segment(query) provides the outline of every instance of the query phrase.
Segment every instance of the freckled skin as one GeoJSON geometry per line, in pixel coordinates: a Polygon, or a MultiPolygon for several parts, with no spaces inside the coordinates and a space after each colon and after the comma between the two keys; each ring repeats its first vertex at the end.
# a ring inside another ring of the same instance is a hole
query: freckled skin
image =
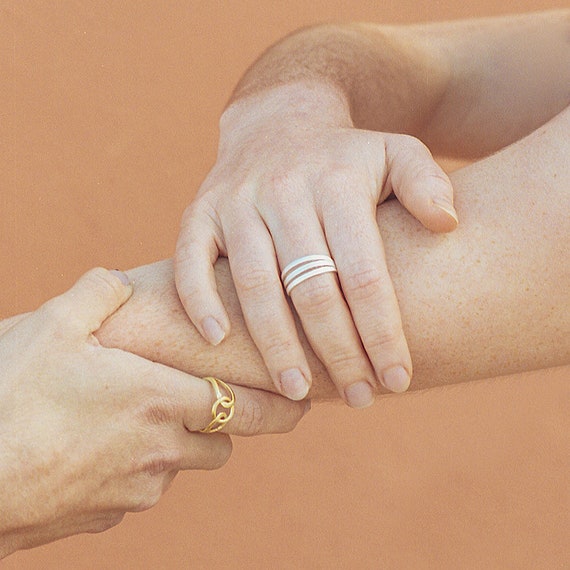
{"type": "MultiPolygon", "coordinates": [[[[565,110],[542,129],[540,136],[533,134],[492,157],[458,171],[452,177],[462,222],[455,232],[441,237],[425,230],[393,200],[379,207],[378,218],[415,366],[411,391],[512,373],[570,363],[570,311],[559,309],[570,306],[570,262],[565,243],[570,231],[569,155],[570,109],[565,110]],[[534,204],[540,205],[541,215],[537,216],[534,204]],[[523,173],[519,170],[521,162],[527,165],[523,173]]],[[[232,333],[216,348],[205,342],[190,323],[176,294],[170,260],[131,270],[135,291],[132,299],[105,323],[98,335],[104,345],[117,346],[200,376],[217,375],[228,381],[274,390],[267,371],[246,330],[225,259],[218,262],[216,269],[218,287],[231,317],[232,333]]],[[[303,339],[315,378],[310,397],[331,399],[338,396],[322,367],[303,339]]]]}

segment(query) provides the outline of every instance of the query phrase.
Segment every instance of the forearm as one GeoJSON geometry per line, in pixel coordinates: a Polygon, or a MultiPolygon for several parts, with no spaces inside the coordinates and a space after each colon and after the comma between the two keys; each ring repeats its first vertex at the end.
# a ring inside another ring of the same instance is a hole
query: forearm
{"type": "Polygon", "coordinates": [[[559,112],[570,103],[570,45],[567,38],[570,30],[570,11],[555,12],[401,27],[361,24],[320,26],[299,31],[270,48],[248,71],[238,85],[231,100],[232,104],[257,94],[256,107],[274,106],[291,111],[291,106],[281,104],[281,99],[293,98],[293,105],[300,109],[299,94],[306,94],[305,105],[320,112],[336,106],[337,112],[347,114],[356,127],[381,131],[406,133],[421,137],[434,152],[472,157],[490,153],[524,136],[559,112]]]}
{"type": "MultiPolygon", "coordinates": [[[[415,371],[411,389],[420,389],[562,364],[570,362],[570,271],[567,250],[570,166],[568,162],[570,114],[569,110],[551,124],[520,143],[491,158],[457,173],[453,179],[463,223],[450,235],[433,235],[425,230],[394,202],[379,207],[378,217],[411,351],[415,371]]],[[[217,264],[218,287],[230,314],[232,333],[218,348],[206,344],[190,324],[176,294],[170,261],[131,271],[135,286],[133,298],[106,323],[99,335],[104,344],[123,348],[198,375],[217,375],[229,381],[273,389],[265,368],[246,330],[225,260],[217,264]]],[[[332,397],[336,394],[323,369],[305,342],[313,372],[315,397],[332,397]]]]}
{"type": "Polygon", "coordinates": [[[443,50],[430,48],[423,39],[401,34],[397,28],[349,24],[345,25],[325,25],[304,29],[285,38],[265,52],[250,68],[239,82],[230,100],[230,106],[252,98],[258,111],[276,105],[286,114],[306,109],[315,119],[338,113],[355,127],[380,131],[417,134],[433,114],[449,82],[450,63],[443,50]]]}

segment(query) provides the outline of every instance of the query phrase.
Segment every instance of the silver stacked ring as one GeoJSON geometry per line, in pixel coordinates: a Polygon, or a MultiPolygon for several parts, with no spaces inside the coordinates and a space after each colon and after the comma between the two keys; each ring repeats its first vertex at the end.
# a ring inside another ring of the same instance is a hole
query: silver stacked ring
{"type": "Polygon", "coordinates": [[[309,255],[297,259],[288,264],[283,270],[281,274],[282,283],[289,296],[293,288],[309,278],[322,274],[330,272],[337,272],[336,266],[332,258],[327,255],[309,255]]]}

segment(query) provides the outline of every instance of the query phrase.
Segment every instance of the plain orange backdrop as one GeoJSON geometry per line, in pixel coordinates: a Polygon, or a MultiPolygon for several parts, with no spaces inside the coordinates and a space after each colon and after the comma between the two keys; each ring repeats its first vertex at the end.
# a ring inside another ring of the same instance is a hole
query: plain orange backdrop
{"type": "MultiPolygon", "coordinates": [[[[128,569],[236,568],[539,569],[570,568],[569,399],[567,368],[384,398],[367,411],[352,411],[335,404],[318,405],[293,434],[236,441],[232,460],[222,471],[182,473],[156,509],[127,517],[119,527],[100,535],[83,535],[17,554],[0,563],[3,569],[128,569]]],[[[172,256],[181,214],[215,159],[218,117],[238,77],[265,47],[299,26],[326,21],[371,21],[392,23],[472,17],[551,8],[568,8],[567,1],[551,1],[353,0],[150,1],[4,0],[0,5],[0,273],[1,279],[0,318],[31,309],[69,286],[82,272],[95,265],[127,268],[172,256]]]]}

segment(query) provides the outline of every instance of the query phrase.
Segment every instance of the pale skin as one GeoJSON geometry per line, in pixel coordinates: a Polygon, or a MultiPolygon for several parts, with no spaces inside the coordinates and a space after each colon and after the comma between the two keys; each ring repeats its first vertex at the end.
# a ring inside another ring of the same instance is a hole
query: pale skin
{"type": "Polygon", "coordinates": [[[236,386],[236,413],[225,433],[199,433],[212,419],[211,405],[214,399],[210,383],[126,352],[102,347],[93,334],[105,319],[132,295],[132,286],[105,269],[96,269],[83,276],[71,290],[51,300],[35,312],[0,321],[0,559],[21,548],[28,548],[81,532],[101,532],[119,523],[126,512],[148,509],[157,502],[180,469],[214,469],[222,466],[229,458],[232,448],[229,434],[247,435],[290,431],[306,411],[306,406],[266,392],[236,386]]]}
{"type": "MultiPolygon", "coordinates": [[[[369,245],[371,225],[364,218],[376,211],[374,248],[381,260],[367,259],[383,277],[382,283],[361,281],[351,294],[350,311],[340,303],[336,278],[331,275],[292,298],[311,343],[296,322],[300,349],[291,338],[292,316],[282,310],[278,316],[289,321],[283,338],[264,316],[265,302],[261,302],[256,318],[244,318],[226,260],[216,263],[215,282],[233,328],[216,348],[202,338],[201,318],[193,327],[177,294],[170,260],[129,271],[135,292],[101,269],[62,297],[39,310],[0,323],[1,379],[0,452],[4,458],[0,472],[0,556],[78,532],[102,530],[117,523],[125,511],[146,508],[155,503],[178,469],[218,467],[231,451],[227,434],[207,435],[195,432],[208,422],[212,390],[199,376],[215,375],[235,384],[237,414],[225,431],[242,435],[290,430],[306,410],[304,403],[289,402],[265,391],[287,392],[279,381],[280,368],[264,352],[270,346],[283,347],[283,363],[301,354],[313,398],[333,398],[339,394],[355,408],[369,403],[362,393],[352,400],[347,379],[364,378],[373,399],[384,371],[401,361],[408,368],[407,345],[414,360],[413,390],[570,363],[570,271],[567,241],[570,230],[570,139],[568,17],[567,11],[512,19],[508,25],[491,21],[399,28],[365,26],[313,29],[288,39],[247,75],[223,119],[221,158],[233,167],[232,144],[248,139],[241,169],[261,168],[272,156],[281,165],[317,157],[345,188],[368,188],[355,211],[332,184],[300,188],[311,191],[307,207],[320,214],[327,203],[335,206],[326,233],[369,245]],[[401,186],[400,202],[432,230],[445,231],[454,227],[453,215],[432,209],[435,197],[450,196],[451,186],[422,145],[407,135],[387,135],[327,124],[328,136],[323,137],[323,123],[308,124],[316,107],[329,119],[348,108],[354,126],[420,135],[434,151],[472,156],[511,146],[450,176],[461,224],[455,232],[439,235],[426,230],[394,200],[376,208],[375,200],[397,186],[398,173],[417,183],[401,186]],[[387,74],[367,74],[368,81],[355,81],[364,90],[343,94],[342,82],[320,81],[318,58],[306,75],[278,67],[298,50],[335,36],[358,72],[357,48],[375,46],[387,74]],[[271,140],[271,155],[259,160],[255,134],[263,131],[271,140]],[[376,143],[385,150],[386,172],[371,171],[378,154],[363,150],[376,143]],[[275,138],[268,128],[285,109],[305,123],[283,121],[275,138]],[[430,178],[443,184],[434,194],[422,195],[430,178]],[[360,154],[358,166],[374,183],[346,165],[360,154]],[[383,97],[377,106],[368,92],[382,88],[383,97]],[[279,146],[284,132],[300,145],[279,146]],[[251,131],[237,123],[239,116],[252,118],[251,131]],[[263,62],[279,72],[280,82],[263,68],[263,62]],[[377,340],[364,339],[373,330],[381,323],[377,340]],[[395,288],[385,289],[388,268],[395,288]],[[370,188],[381,191],[371,202],[370,188]],[[26,438],[19,427],[26,420],[26,438]]],[[[264,201],[267,219],[279,227],[282,201],[270,192],[264,201]]],[[[205,267],[203,257],[194,267],[200,280],[205,267]]],[[[340,274],[344,294],[348,275],[341,267],[340,274]]],[[[408,388],[406,378],[391,391],[408,388]]],[[[221,249],[207,251],[211,262],[221,249]]],[[[280,285],[268,280],[267,292],[280,285]]],[[[196,287],[197,298],[208,293],[196,287]]]]}
{"type": "MultiPolygon", "coordinates": [[[[396,392],[407,390],[412,375],[411,332],[402,320],[388,268],[395,261],[382,250],[390,225],[376,224],[375,207],[393,192],[405,208],[433,232],[448,232],[457,226],[451,183],[416,136],[435,153],[471,158],[486,155],[520,139],[563,110],[570,102],[569,11],[563,11],[493,19],[400,27],[363,24],[315,27],[300,31],[269,49],[245,74],[220,122],[219,158],[184,217],[175,260],[176,285],[185,308],[198,330],[214,345],[227,335],[232,322],[216,292],[212,264],[220,254],[228,258],[246,324],[278,391],[292,398],[302,398],[314,378],[278,276],[281,269],[292,260],[311,253],[330,254],[338,264],[339,280],[332,273],[314,277],[295,288],[290,295],[306,335],[342,398],[353,407],[371,405],[378,382],[396,392]],[[327,303],[315,309],[315,297],[327,303]]],[[[423,364],[414,356],[415,384],[423,384],[423,364]]],[[[458,218],[470,214],[464,206],[458,218]]]]}
{"type": "MultiPolygon", "coordinates": [[[[530,135],[492,156],[451,175],[462,223],[452,234],[436,235],[423,228],[395,201],[378,207],[377,218],[382,229],[389,266],[402,312],[402,321],[415,363],[415,377],[410,389],[417,390],[570,363],[570,261],[566,244],[570,230],[570,160],[570,107],[530,135]]],[[[168,260],[129,271],[136,287],[132,300],[108,320],[98,334],[104,345],[117,346],[197,375],[214,374],[235,383],[275,390],[271,377],[246,328],[226,260],[216,263],[217,286],[232,320],[232,333],[216,348],[204,341],[187,317],[174,288],[172,263],[168,260]]],[[[312,398],[334,398],[338,391],[299,329],[314,379],[310,394],[312,398]]],[[[315,311],[325,311],[331,299],[322,298],[315,311]]]]}

